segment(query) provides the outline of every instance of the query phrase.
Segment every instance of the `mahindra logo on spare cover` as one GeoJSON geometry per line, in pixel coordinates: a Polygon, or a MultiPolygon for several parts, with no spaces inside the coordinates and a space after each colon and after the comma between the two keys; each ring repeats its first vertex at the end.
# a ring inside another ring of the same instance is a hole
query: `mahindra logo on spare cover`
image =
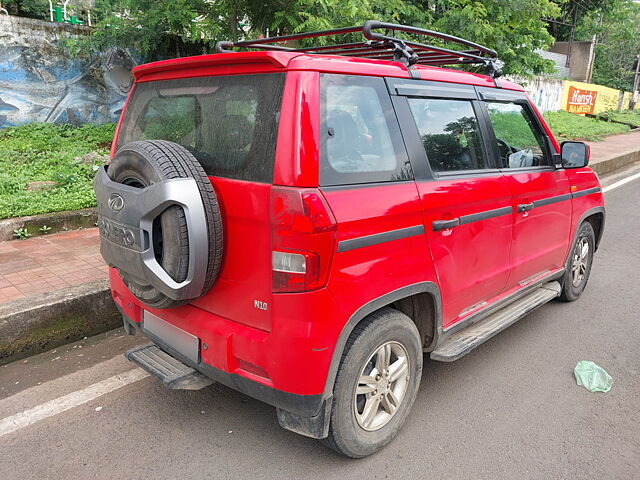
{"type": "Polygon", "coordinates": [[[583,90],[570,86],[569,89],[567,100],[566,110],[572,113],[581,114],[590,114],[594,112],[595,104],[597,95],[597,91],[583,90]]]}
{"type": "Polygon", "coordinates": [[[117,212],[122,210],[124,207],[124,199],[118,194],[116,193],[112,193],[108,199],[108,205],[112,210],[117,212]]]}

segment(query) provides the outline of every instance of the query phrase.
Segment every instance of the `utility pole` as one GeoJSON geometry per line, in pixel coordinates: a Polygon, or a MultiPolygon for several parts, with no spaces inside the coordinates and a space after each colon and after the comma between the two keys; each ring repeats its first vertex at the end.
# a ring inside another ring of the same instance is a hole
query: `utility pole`
{"type": "Polygon", "coordinates": [[[638,92],[640,85],[640,54],[636,56],[636,69],[635,73],[631,99],[629,105],[629,109],[632,110],[634,109],[638,100],[639,92],[638,92]]]}

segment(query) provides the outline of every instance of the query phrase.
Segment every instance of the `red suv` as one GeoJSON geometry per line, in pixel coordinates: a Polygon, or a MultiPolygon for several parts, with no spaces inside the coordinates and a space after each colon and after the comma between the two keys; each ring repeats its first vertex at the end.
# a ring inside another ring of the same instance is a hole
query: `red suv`
{"type": "Polygon", "coordinates": [[[370,21],[363,26],[300,35],[218,44],[217,54],[163,61],[135,68],[135,82],[113,143],[112,162],[96,176],[102,252],[110,267],[112,293],[129,334],[139,330],[154,343],[127,352],[126,356],[173,388],[197,389],[217,381],[275,406],[282,427],[320,440],[348,457],[362,457],[377,451],[396,435],[409,414],[420,384],[424,352],[434,361],[455,361],[535,308],[555,298],[575,301],[585,288],[604,225],[603,195],[596,175],[587,166],[589,149],[583,142],[558,143],[522,87],[500,78],[493,50],[464,40],[416,28],[370,21]],[[302,48],[301,39],[347,34],[350,42],[302,48]],[[483,66],[487,75],[437,67],[457,64],[483,66]],[[421,43],[434,37],[453,48],[421,43]],[[387,32],[404,32],[404,41],[387,32]],[[262,51],[232,52],[235,47],[262,51]]]}

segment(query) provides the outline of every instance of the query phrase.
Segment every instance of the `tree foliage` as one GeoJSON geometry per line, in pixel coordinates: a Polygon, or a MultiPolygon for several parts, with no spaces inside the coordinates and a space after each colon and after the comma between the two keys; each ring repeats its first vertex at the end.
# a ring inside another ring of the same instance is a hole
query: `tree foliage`
{"type": "Polygon", "coordinates": [[[576,31],[576,39],[583,40],[592,40],[595,35],[596,45],[595,59],[592,77],[592,82],[622,90],[631,91],[633,83],[634,72],[633,67],[636,57],[640,52],[640,4],[631,0],[609,0],[606,4],[591,11],[580,19],[576,31]]]}
{"type": "MultiPolygon", "coordinates": [[[[525,74],[552,71],[552,63],[542,58],[534,50],[546,48],[553,40],[543,19],[560,15],[560,6],[565,0],[307,0],[176,0],[169,2],[160,2],[152,0],[97,0],[93,16],[98,22],[89,40],[76,43],[75,51],[100,50],[113,45],[132,47],[149,60],[211,51],[216,41],[319,30],[359,24],[368,19],[377,19],[388,22],[409,24],[440,31],[462,37],[496,49],[505,64],[504,73],[525,74]]],[[[37,2],[41,0],[11,0],[15,2],[37,2]]]]}
{"type": "Polygon", "coordinates": [[[2,5],[8,12],[11,15],[23,16],[26,17],[40,19],[49,19],[49,5],[48,0],[2,0],[2,5]]]}

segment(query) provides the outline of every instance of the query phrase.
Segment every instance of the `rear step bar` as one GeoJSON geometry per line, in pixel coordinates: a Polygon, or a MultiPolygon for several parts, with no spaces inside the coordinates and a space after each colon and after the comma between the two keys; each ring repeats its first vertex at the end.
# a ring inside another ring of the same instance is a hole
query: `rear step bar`
{"type": "Polygon", "coordinates": [[[166,353],[154,344],[147,344],[128,351],[124,353],[125,357],[159,379],[169,388],[173,389],[194,390],[198,390],[211,385],[214,381],[166,353]]]}
{"type": "Polygon", "coordinates": [[[561,292],[561,285],[556,281],[552,281],[541,286],[522,298],[495,312],[479,322],[471,325],[455,333],[445,340],[430,354],[430,358],[437,361],[450,362],[457,360],[517,321],[536,308],[559,296],[561,292]]]}

